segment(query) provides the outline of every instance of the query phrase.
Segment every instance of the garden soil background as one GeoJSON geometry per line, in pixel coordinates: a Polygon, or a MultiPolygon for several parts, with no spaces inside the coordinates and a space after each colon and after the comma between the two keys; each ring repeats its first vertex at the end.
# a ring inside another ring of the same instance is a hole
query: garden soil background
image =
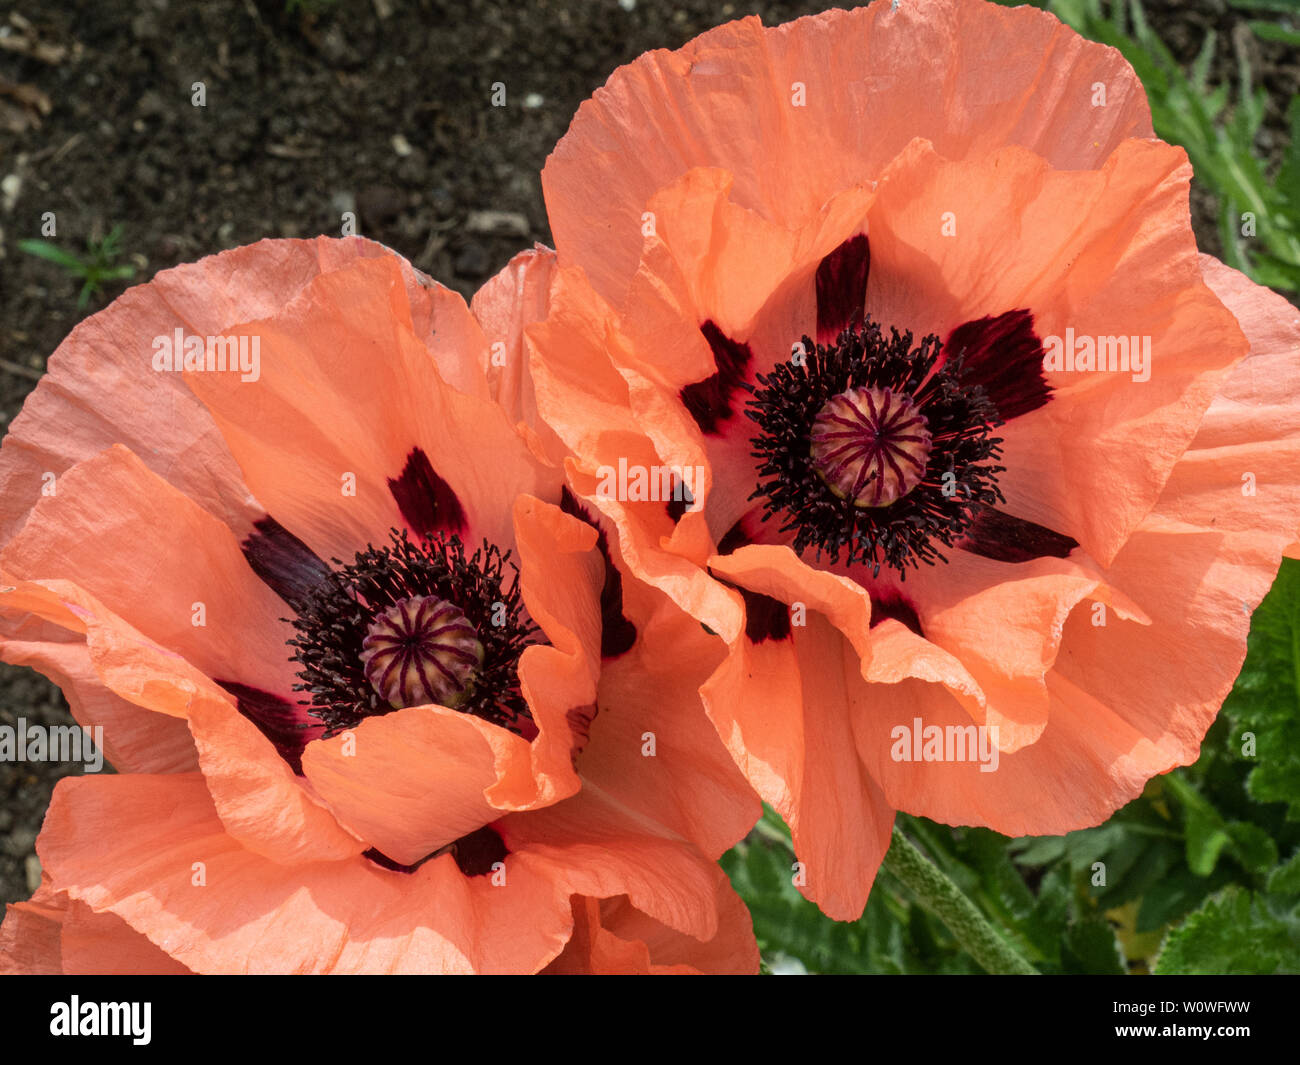
{"type": "MultiPolygon", "coordinates": [[[[17,414],[52,353],[80,319],[102,307],[124,287],[116,283],[78,311],[78,285],[53,264],[20,252],[17,241],[40,237],[41,215],[55,212],[58,245],[76,253],[120,224],[122,256],[143,283],[161,269],[263,238],[338,235],[344,212],[355,212],[361,234],[386,244],[467,297],[521,249],[550,240],[539,183],[540,167],[579,105],[619,65],[652,48],[674,48],[715,25],[752,13],[772,24],[825,9],[826,3],[719,3],[715,0],[543,0],[515,3],[414,0],[32,0],[0,4],[0,432],[17,414]],[[506,85],[506,107],[490,106],[493,83],[506,85]],[[205,85],[206,107],[191,104],[194,82],[205,85]]],[[[1300,87],[1298,60],[1284,45],[1259,42],[1225,0],[1147,0],[1149,20],[1181,62],[1190,64],[1211,27],[1219,34],[1212,79],[1236,81],[1236,47],[1246,48],[1271,101],[1257,148],[1266,161],[1278,158],[1285,142],[1284,105],[1300,87]]],[[[0,762],[0,902],[26,898],[40,881],[34,843],[55,783],[78,764],[0,762]]],[[[60,724],[72,721],[58,688],[30,670],[0,665],[0,724],[60,724]]],[[[1193,210],[1201,249],[1219,253],[1213,198],[1194,187],[1193,210]]]]}

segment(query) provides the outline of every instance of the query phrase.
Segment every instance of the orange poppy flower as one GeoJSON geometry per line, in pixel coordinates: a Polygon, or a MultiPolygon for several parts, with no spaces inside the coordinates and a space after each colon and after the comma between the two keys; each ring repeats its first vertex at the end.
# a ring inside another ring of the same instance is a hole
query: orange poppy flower
{"type": "Polygon", "coordinates": [[[545,359],[535,384],[541,414],[575,453],[570,480],[580,497],[613,520],[627,565],[725,641],[729,657],[701,689],[710,718],[753,787],[789,822],[810,897],[836,919],[860,915],[897,810],[1016,835],[1060,833],[1101,822],[1156,775],[1192,761],[1244,658],[1249,620],[1300,525],[1299,318],[1287,303],[1196,250],[1187,209],[1191,171],[1183,152],[1154,138],[1140,81],[1115,50],[1087,42],[1046,13],[967,0],[882,1],[770,28],[748,18],[622,68],[582,108],[545,167],[543,183],[561,267],[550,317],[527,334],[545,359]],[[691,490],[668,502],[610,474],[646,462],[671,471],[691,490]]]}
{"type": "Polygon", "coordinates": [[[165,272],[81,325],[61,347],[0,449],[4,549],[0,553],[0,657],[44,671],[62,685],[81,725],[100,726],[117,775],[68,778],[58,785],[37,846],[46,880],[30,902],[11,906],[0,935],[2,965],[14,971],[528,972],[628,966],[648,970],[755,971],[758,957],[748,918],[714,861],[757,817],[757,803],[699,710],[695,688],[722,658],[696,624],[657,591],[622,585],[616,549],[566,490],[532,410],[520,331],[545,308],[551,253],[525,252],[477,295],[472,308],[377,244],[323,239],[264,242],[165,272]]]}

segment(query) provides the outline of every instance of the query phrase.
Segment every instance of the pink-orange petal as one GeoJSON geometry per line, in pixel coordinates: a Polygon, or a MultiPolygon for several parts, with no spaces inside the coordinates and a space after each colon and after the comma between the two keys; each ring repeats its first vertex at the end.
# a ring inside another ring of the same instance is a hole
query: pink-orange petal
{"type": "MultiPolygon", "coordinates": [[[[133,287],[103,311],[80,323],[48,361],[49,372],[26,401],[0,448],[0,541],[9,538],[48,488],[48,475],[55,475],[119,442],[131,448],[152,470],[233,528],[257,516],[237,468],[211,418],[186,387],[179,373],[153,370],[154,338],[173,338],[177,328],[194,337],[222,336],[235,324],[273,314],[317,275],[344,267],[360,258],[394,257],[384,246],[361,238],[319,238],[312,240],[265,240],[160,272],[150,283],[133,287]]],[[[403,278],[415,304],[424,287],[408,265],[403,278]]],[[[428,311],[417,309],[415,317],[422,336],[428,331],[428,311]]]]}
{"type": "MultiPolygon", "coordinates": [[[[397,260],[364,261],[314,280],[275,316],[241,326],[235,331],[260,340],[260,374],[256,381],[242,381],[238,375],[186,371],[186,381],[211,411],[254,494],[273,517],[322,557],[349,559],[368,544],[385,540],[389,529],[409,526],[387,482],[400,476],[416,447],[425,452],[434,472],[455,496],[466,527],[445,529],[476,543],[484,537],[504,548],[510,546],[510,514],[500,504],[520,493],[558,495],[558,474],[548,474],[531,455],[504,411],[482,395],[457,391],[442,378],[426,344],[414,331],[411,305],[397,260]]],[[[439,529],[450,511],[432,515],[439,529]]]]}
{"type": "Polygon", "coordinates": [[[519,682],[539,734],[530,743],[534,780],[532,797],[520,791],[512,800],[516,808],[553,801],[572,793],[578,786],[572,756],[575,740],[570,722],[570,712],[594,702],[601,657],[602,633],[601,593],[605,577],[604,562],[596,548],[597,530],[553,505],[528,496],[516,498],[513,509],[521,587],[525,607],[547,642],[525,648],[518,665],[519,682]]]}
{"type": "Polygon", "coordinates": [[[689,843],[624,810],[596,788],[586,787],[579,794],[557,805],[507,817],[497,824],[504,841],[520,865],[547,879],[569,894],[604,898],[625,894],[637,909],[677,932],[705,941],[711,940],[718,932],[718,917],[714,901],[718,868],[689,843]]]}
{"type": "Polygon", "coordinates": [[[497,818],[514,801],[535,799],[528,742],[507,729],[439,705],[409,708],[366,719],[352,729],[328,739],[315,740],[304,753],[303,770],[315,790],[343,825],[394,862],[409,866],[497,818]]]}
{"type": "Polygon", "coordinates": [[[294,676],[285,643],[292,631],[283,620],[285,604],[253,574],[231,529],[154,473],[127,448],[117,445],[76,465],[58,480],[56,493],[39,501],[22,530],[0,552],[0,566],[25,579],[58,578],[72,580],[153,641],[181,655],[213,679],[240,682],[272,692],[291,692],[294,676]]]}
{"type": "Polygon", "coordinates": [[[398,973],[534,972],[558,955],[573,924],[567,893],[514,858],[507,858],[507,882],[494,885],[489,877],[464,877],[449,854],[426,863],[410,874],[387,871],[364,859],[281,866],[244,849],[224,831],[198,774],[66,779],[57,787],[37,849],[53,883],[97,912],[114,913],[180,963],[203,973],[398,973]]]}
{"type": "Polygon", "coordinates": [[[698,689],[716,669],[725,652],[721,641],[705,633],[697,622],[660,593],[652,591],[649,609],[632,613],[639,635],[632,650],[603,664],[598,697],[579,762],[584,781],[614,797],[625,807],[692,841],[710,857],[720,856],[752,827],[761,811],[758,799],[736,767],[704,713],[698,689]]]}
{"type": "Polygon", "coordinates": [[[87,730],[101,729],[101,735],[105,760],[119,772],[186,772],[197,768],[197,753],[184,720],[147,710],[113,693],[94,670],[84,635],[27,613],[11,619],[0,596],[0,659],[10,664],[34,668],[59,685],[69,703],[75,721],[87,730]]]}
{"type": "Polygon", "coordinates": [[[768,29],[753,17],[719,26],[674,52],[656,50],[617,70],[581,109],[543,168],[543,187],[561,264],[583,266],[606,298],[617,299],[637,267],[645,205],[653,193],[695,166],[719,167],[737,175],[737,201],[780,224],[795,225],[849,185],[871,181],[914,136],[925,136],[952,159],[1005,144],[1023,144],[1063,170],[1097,167],[1123,138],[1153,136],[1145,96],[1134,71],[1115,50],[1085,40],[1049,14],[1025,7],[1014,10],[968,0],[910,0],[902,5],[879,1],[852,11],[831,11],[768,29]],[[1106,106],[1095,106],[1098,82],[1104,87],[1106,106]]]}

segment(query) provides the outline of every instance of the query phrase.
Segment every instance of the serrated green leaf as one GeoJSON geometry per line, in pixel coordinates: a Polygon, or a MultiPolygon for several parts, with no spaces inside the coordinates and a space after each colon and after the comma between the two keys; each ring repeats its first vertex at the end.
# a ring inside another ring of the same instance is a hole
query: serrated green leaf
{"type": "Polygon", "coordinates": [[[1232,855],[1248,873],[1262,875],[1276,865],[1278,858],[1277,845],[1265,830],[1254,824],[1242,821],[1235,821],[1228,824],[1227,831],[1231,839],[1230,848],[1232,855]]]}
{"type": "Polygon", "coordinates": [[[1237,975],[1288,973],[1300,972],[1300,925],[1291,915],[1279,916],[1269,911],[1263,902],[1244,889],[1230,887],[1192,914],[1167,937],[1156,966],[1156,974],[1237,975]]]}
{"type": "Polygon", "coordinates": [[[1286,862],[1276,868],[1270,873],[1267,883],[1267,890],[1272,895],[1300,895],[1300,848],[1286,862]]]}
{"type": "Polygon", "coordinates": [[[1248,792],[1259,802],[1287,802],[1289,818],[1300,818],[1300,695],[1298,689],[1297,653],[1300,648],[1300,562],[1285,559],[1273,587],[1252,617],[1248,657],[1235,687],[1224,704],[1224,712],[1231,720],[1233,737],[1239,742],[1247,734],[1253,737],[1255,766],[1247,779],[1248,792]]]}

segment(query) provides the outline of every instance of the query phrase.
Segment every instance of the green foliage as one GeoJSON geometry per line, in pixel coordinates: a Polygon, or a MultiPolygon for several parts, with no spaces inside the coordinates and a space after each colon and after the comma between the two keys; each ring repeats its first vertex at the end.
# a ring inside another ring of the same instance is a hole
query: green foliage
{"type": "Polygon", "coordinates": [[[1300,921],[1295,913],[1277,913],[1264,898],[1234,885],[1206,904],[1170,934],[1156,968],[1157,974],[1229,974],[1234,975],[1300,973],[1300,921]]]}
{"type": "Polygon", "coordinates": [[[1253,740],[1256,757],[1246,785],[1250,795],[1260,803],[1287,803],[1287,820],[1300,821],[1300,664],[1300,565],[1289,561],[1284,564],[1271,591],[1252,619],[1249,654],[1238,681],[1223,708],[1236,740],[1244,745],[1253,740]]]}
{"type": "Polygon", "coordinates": [[[17,246],[24,252],[57,264],[72,278],[83,282],[77,303],[78,310],[84,309],[91,298],[100,291],[105,282],[117,280],[129,280],[135,276],[136,268],[128,264],[117,265],[116,261],[120,255],[121,226],[116,226],[100,240],[88,240],[86,256],[78,256],[46,240],[30,239],[19,241],[17,246]]]}
{"type": "MultiPolygon", "coordinates": [[[[1288,114],[1291,136],[1277,173],[1270,175],[1255,154],[1256,140],[1265,116],[1267,95],[1257,86],[1247,51],[1236,48],[1237,83],[1210,85],[1210,70],[1218,38],[1210,32],[1189,73],[1184,71],[1149,23],[1139,0],[1118,0],[1105,15],[1100,0],[1051,0],[1047,8],[1084,35],[1117,48],[1133,66],[1147,90],[1155,133],[1187,151],[1197,182],[1215,194],[1220,206],[1220,229],[1225,261],[1260,283],[1285,291],[1300,292],[1300,136],[1300,95],[1291,99],[1288,114]],[[1242,235],[1244,213],[1253,216],[1255,236],[1242,235]]],[[[1290,22],[1253,20],[1249,25],[1260,39],[1296,42],[1298,26],[1290,22]]],[[[1238,7],[1296,14],[1296,5],[1288,0],[1243,3],[1238,7]]]]}

